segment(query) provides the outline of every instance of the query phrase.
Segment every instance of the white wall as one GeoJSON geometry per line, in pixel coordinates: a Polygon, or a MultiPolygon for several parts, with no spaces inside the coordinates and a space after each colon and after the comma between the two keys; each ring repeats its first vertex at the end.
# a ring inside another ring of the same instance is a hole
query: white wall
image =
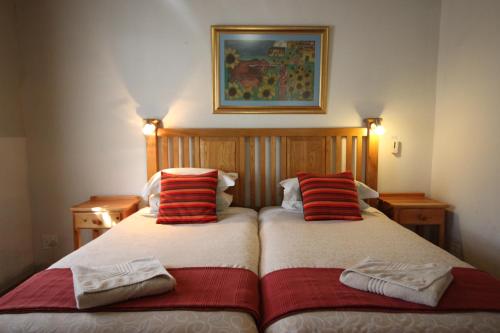
{"type": "Polygon", "coordinates": [[[32,236],[27,176],[27,164],[26,143],[20,109],[19,92],[20,77],[19,72],[19,57],[15,29],[15,10],[13,0],[0,0],[0,292],[32,272],[33,256],[32,236]]]}
{"type": "Polygon", "coordinates": [[[75,1],[69,0],[21,1],[19,5],[24,76],[23,99],[27,130],[36,256],[38,262],[49,262],[72,250],[71,218],[67,208],[92,194],[137,193],[145,181],[145,149],[137,107],[141,106],[140,116],[161,117],[168,111],[164,124],[174,127],[318,127],[360,126],[364,117],[383,115],[387,132],[382,141],[379,184],[382,191],[429,191],[435,95],[435,82],[440,3],[433,0],[328,1],[274,0],[161,1],[103,0],[75,1]],[[331,57],[327,115],[212,115],[212,96],[210,28],[211,24],[280,24],[329,25],[333,27],[331,57]],[[46,253],[39,248],[41,232],[58,234],[62,244],[56,253],[46,253]],[[403,155],[398,159],[389,153],[392,136],[399,136],[403,144],[403,155]]]}
{"type": "Polygon", "coordinates": [[[470,0],[444,0],[442,4],[437,89],[437,96],[432,174],[432,195],[451,203],[454,207],[450,222],[450,233],[452,249],[456,252],[462,252],[467,261],[500,277],[500,219],[497,211],[500,183],[500,137],[498,133],[500,122],[500,34],[500,2],[495,0],[474,1],[470,0]]]}

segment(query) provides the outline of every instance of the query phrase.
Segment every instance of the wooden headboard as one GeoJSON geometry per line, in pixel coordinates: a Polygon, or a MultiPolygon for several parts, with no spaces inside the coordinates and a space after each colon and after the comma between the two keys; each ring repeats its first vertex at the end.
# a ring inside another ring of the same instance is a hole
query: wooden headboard
{"type": "Polygon", "coordinates": [[[295,176],[298,171],[312,172],[322,174],[351,170],[357,180],[363,181],[372,188],[377,189],[378,155],[378,136],[369,134],[369,129],[362,127],[354,128],[332,128],[228,129],[186,129],[160,128],[156,130],[156,135],[146,135],[147,149],[147,172],[148,178],[161,169],[175,167],[197,167],[218,169],[239,174],[239,178],[234,191],[234,205],[255,208],[270,205],[280,204],[282,194],[279,185],[281,180],[295,176]]]}

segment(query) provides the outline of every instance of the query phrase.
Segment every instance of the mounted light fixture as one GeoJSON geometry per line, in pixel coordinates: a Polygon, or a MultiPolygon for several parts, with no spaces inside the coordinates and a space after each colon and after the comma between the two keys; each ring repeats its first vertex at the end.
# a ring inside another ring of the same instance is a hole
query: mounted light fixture
{"type": "Polygon", "coordinates": [[[382,118],[367,118],[366,120],[367,126],[370,132],[371,133],[379,135],[383,135],[385,132],[385,130],[382,124],[382,118]]]}
{"type": "Polygon", "coordinates": [[[160,126],[161,128],[161,120],[155,119],[144,119],[143,122],[143,128],[142,130],[144,135],[148,136],[153,135],[154,135],[156,131],[160,126]]]}

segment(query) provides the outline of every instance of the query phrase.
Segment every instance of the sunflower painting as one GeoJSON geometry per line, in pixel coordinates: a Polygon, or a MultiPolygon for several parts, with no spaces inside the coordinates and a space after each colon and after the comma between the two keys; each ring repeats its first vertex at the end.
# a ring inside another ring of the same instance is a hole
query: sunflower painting
{"type": "Polygon", "coordinates": [[[219,113],[251,112],[258,113],[324,113],[326,97],[326,73],[328,42],[328,27],[299,27],[295,28],[279,27],[233,27],[218,26],[212,27],[214,62],[214,112],[219,113]]]}
{"type": "Polygon", "coordinates": [[[313,93],[304,94],[306,74],[312,84],[309,89],[314,90],[314,73],[316,62],[314,40],[298,41],[276,40],[250,40],[226,39],[224,43],[224,83],[225,99],[236,100],[244,100],[242,94],[235,95],[230,93],[236,91],[247,91],[251,93],[249,100],[258,101],[313,101],[313,93]],[[298,89],[292,90],[288,88],[293,86],[298,89]],[[293,79],[288,79],[290,74],[293,79]]]}

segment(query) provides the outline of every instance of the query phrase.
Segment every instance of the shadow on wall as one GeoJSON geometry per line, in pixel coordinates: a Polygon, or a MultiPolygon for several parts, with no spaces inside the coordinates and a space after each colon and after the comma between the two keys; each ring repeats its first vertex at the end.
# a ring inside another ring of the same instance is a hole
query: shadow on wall
{"type": "Polygon", "coordinates": [[[446,239],[448,243],[447,246],[448,251],[455,256],[463,260],[464,258],[460,228],[459,217],[456,213],[450,210],[446,210],[446,239]]]}
{"type": "Polygon", "coordinates": [[[363,103],[355,106],[355,108],[360,117],[361,121],[362,119],[371,118],[383,118],[384,104],[380,103],[363,103]]]}
{"type": "Polygon", "coordinates": [[[95,5],[102,33],[103,43],[109,49],[111,60],[116,67],[117,76],[120,76],[130,95],[139,106],[138,111],[139,116],[143,118],[150,118],[163,119],[169,108],[180,94],[186,87],[188,79],[194,75],[194,47],[196,43],[209,43],[205,37],[203,41],[196,40],[197,36],[206,36],[207,27],[200,27],[190,14],[188,6],[183,2],[174,0],[141,2],[129,0],[121,2],[120,6],[116,6],[116,1],[100,1],[95,5]],[[184,30],[182,34],[172,34],[172,31],[184,30]],[[185,38],[186,34],[192,38],[185,38]]]}

